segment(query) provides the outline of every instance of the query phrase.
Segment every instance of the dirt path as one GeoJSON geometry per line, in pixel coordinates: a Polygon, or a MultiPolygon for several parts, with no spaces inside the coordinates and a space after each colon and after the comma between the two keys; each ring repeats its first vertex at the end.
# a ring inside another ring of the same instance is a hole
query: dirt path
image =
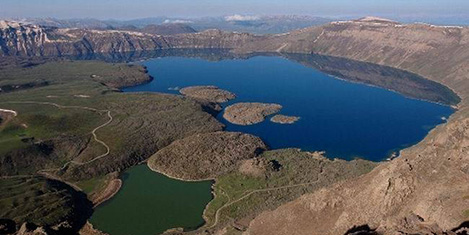
{"type": "MultiPolygon", "coordinates": [[[[225,204],[216,211],[215,216],[215,220],[213,224],[209,227],[207,228],[212,228],[216,226],[218,223],[220,214],[223,209],[232,205],[252,195],[253,194],[261,192],[267,192],[277,190],[290,188],[307,186],[318,183],[320,179],[319,176],[317,180],[313,182],[303,183],[292,185],[288,185],[284,186],[261,189],[260,189],[249,191],[246,192],[248,193],[239,198],[233,201],[230,200],[229,202],[225,204]]],[[[230,197],[226,194],[228,198],[230,197]]]]}
{"type": "Polygon", "coordinates": [[[110,110],[101,110],[84,106],[65,106],[50,102],[46,102],[24,101],[19,101],[17,102],[13,101],[11,102],[6,102],[4,103],[19,104],[31,104],[50,105],[60,109],[81,109],[99,113],[106,112],[108,117],[108,121],[101,125],[95,128],[91,132],[95,141],[102,145],[106,148],[106,152],[88,161],[84,162],[79,162],[72,160],[64,164],[61,168],[51,169],[43,169],[38,172],[43,172],[59,170],[63,169],[70,164],[83,165],[93,162],[104,157],[108,156],[110,152],[110,147],[103,141],[98,138],[96,131],[110,124],[113,120],[110,110]]]}

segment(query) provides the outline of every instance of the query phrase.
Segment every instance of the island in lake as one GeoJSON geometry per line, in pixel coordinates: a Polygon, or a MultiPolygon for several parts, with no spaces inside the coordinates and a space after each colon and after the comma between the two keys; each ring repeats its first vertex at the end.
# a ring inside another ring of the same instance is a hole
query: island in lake
{"type": "Polygon", "coordinates": [[[233,93],[219,88],[215,86],[192,86],[190,87],[186,87],[179,90],[180,93],[188,97],[216,103],[224,103],[228,101],[236,98],[236,95],[233,93]]]}
{"type": "Polygon", "coordinates": [[[301,117],[294,116],[290,116],[278,114],[274,116],[270,119],[271,121],[272,122],[282,124],[292,124],[299,120],[300,118],[301,117]]]}
{"type": "Polygon", "coordinates": [[[225,119],[231,123],[239,125],[250,125],[258,123],[264,121],[266,116],[274,114],[278,112],[282,109],[282,106],[278,104],[268,103],[260,103],[254,102],[250,103],[246,102],[247,103],[238,103],[228,106],[225,110],[223,116],[225,119]]]}

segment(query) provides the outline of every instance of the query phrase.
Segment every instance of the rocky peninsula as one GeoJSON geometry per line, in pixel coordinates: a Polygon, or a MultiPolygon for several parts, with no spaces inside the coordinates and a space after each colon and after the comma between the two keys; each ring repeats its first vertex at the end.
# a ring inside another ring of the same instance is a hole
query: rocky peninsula
{"type": "Polygon", "coordinates": [[[186,87],[179,90],[179,92],[185,96],[200,100],[216,103],[223,103],[233,99],[237,96],[233,93],[219,88],[215,86],[189,86],[191,87],[186,87]]]}
{"type": "Polygon", "coordinates": [[[255,157],[268,148],[260,138],[252,135],[235,132],[212,132],[214,133],[198,134],[176,141],[154,154],[148,161],[148,166],[153,170],[162,173],[171,177],[186,180],[199,180],[212,179],[236,169],[242,160],[250,159],[255,157]]]}
{"type": "Polygon", "coordinates": [[[301,117],[293,116],[289,116],[278,114],[274,116],[270,119],[271,121],[272,122],[282,124],[292,124],[299,120],[300,118],[301,117]]]}
{"type": "Polygon", "coordinates": [[[282,108],[282,106],[278,104],[266,103],[259,103],[255,102],[251,103],[245,102],[247,103],[238,103],[228,106],[225,110],[223,117],[231,123],[239,125],[250,125],[262,122],[266,116],[279,112],[282,108]]]}

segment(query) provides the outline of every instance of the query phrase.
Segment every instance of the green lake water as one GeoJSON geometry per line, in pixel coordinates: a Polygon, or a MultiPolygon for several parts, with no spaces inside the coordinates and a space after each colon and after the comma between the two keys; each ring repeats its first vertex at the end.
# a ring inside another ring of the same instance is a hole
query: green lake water
{"type": "Polygon", "coordinates": [[[122,177],[124,183],[120,191],[110,200],[96,208],[90,220],[94,227],[102,231],[115,235],[140,235],[159,234],[170,228],[181,227],[188,229],[194,229],[204,224],[202,216],[203,211],[208,203],[212,198],[211,189],[212,182],[208,181],[196,182],[188,182],[172,179],[161,174],[152,171],[145,165],[140,165],[131,168],[124,173],[122,177]]]}

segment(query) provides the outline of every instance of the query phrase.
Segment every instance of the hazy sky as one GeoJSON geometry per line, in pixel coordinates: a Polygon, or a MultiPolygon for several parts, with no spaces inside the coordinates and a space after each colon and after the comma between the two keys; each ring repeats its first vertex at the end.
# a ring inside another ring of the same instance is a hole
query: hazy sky
{"type": "Polygon", "coordinates": [[[421,16],[430,17],[443,17],[469,16],[469,0],[320,0],[199,0],[1,0],[0,7],[0,18],[7,17],[45,17],[68,18],[128,19],[160,16],[179,17],[218,16],[236,14],[261,15],[284,14],[302,14],[322,16],[357,16],[372,15],[393,17],[421,16]]]}

